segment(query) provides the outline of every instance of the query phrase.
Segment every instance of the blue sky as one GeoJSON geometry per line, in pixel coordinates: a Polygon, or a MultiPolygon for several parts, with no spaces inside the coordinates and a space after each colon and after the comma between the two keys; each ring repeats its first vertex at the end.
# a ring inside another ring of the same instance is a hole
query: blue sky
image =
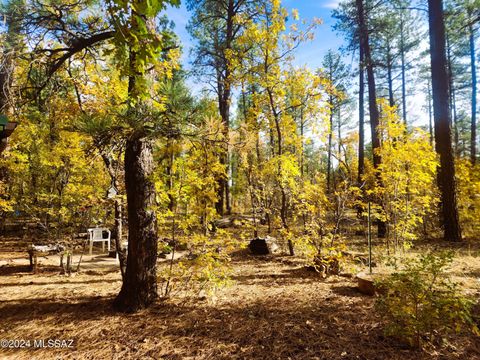
{"type": "MultiPolygon", "coordinates": [[[[336,20],[332,18],[332,11],[339,6],[340,0],[283,0],[282,5],[288,10],[297,9],[301,19],[311,20],[314,18],[319,18],[323,20],[323,24],[318,27],[315,31],[315,36],[314,40],[303,44],[297,49],[296,53],[295,64],[299,66],[306,65],[312,69],[320,68],[324,56],[329,49],[338,50],[344,43],[342,35],[335,32],[332,28],[336,20]]],[[[176,24],[175,29],[176,34],[180,37],[183,48],[182,62],[185,69],[190,69],[190,60],[189,56],[193,41],[185,28],[191,15],[187,10],[185,5],[182,0],[182,4],[179,8],[169,7],[166,11],[166,16],[176,24]]],[[[427,124],[427,116],[425,112],[422,108],[425,102],[424,95],[411,93],[409,89],[408,105],[409,117],[417,124],[427,124]]],[[[187,83],[193,92],[197,93],[201,90],[203,85],[197,82],[198,79],[188,78],[187,83]]],[[[354,68],[356,64],[352,60],[352,56],[347,54],[343,61],[354,68]]],[[[356,112],[354,112],[352,117],[356,118],[356,112]]]]}
{"type": "MultiPolygon", "coordinates": [[[[307,65],[311,68],[316,68],[321,66],[322,59],[325,53],[330,49],[338,49],[342,44],[342,38],[336,35],[332,28],[334,21],[331,16],[332,10],[337,7],[340,0],[283,0],[282,5],[290,11],[294,8],[298,10],[301,19],[312,19],[315,17],[323,20],[323,24],[316,29],[314,40],[304,44],[296,51],[296,65],[307,65]]],[[[189,69],[189,54],[193,41],[187,31],[186,26],[191,15],[187,10],[183,2],[179,8],[169,7],[166,12],[168,18],[176,24],[175,31],[181,40],[183,48],[182,62],[185,68],[189,69]]]]}

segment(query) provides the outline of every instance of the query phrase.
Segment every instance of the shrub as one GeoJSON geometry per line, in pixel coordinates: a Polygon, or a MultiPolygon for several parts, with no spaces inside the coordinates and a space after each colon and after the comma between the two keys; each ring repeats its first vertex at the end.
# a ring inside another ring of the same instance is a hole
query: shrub
{"type": "Polygon", "coordinates": [[[456,160],[456,173],[458,185],[458,200],[459,214],[462,227],[462,232],[468,237],[475,237],[480,235],[480,227],[478,219],[480,218],[480,165],[472,166],[469,160],[463,159],[456,160]]]}
{"type": "Polygon", "coordinates": [[[162,297],[173,297],[182,294],[186,297],[198,296],[204,291],[207,295],[211,295],[219,288],[229,284],[231,269],[229,252],[237,248],[237,244],[235,240],[230,240],[225,232],[219,230],[216,236],[211,237],[200,234],[194,234],[190,236],[189,241],[190,254],[182,258],[178,261],[171,260],[159,273],[159,286],[162,297]]]}
{"type": "Polygon", "coordinates": [[[478,334],[478,328],[474,325],[471,315],[472,302],[461,295],[457,285],[451,281],[446,271],[453,259],[453,254],[449,252],[444,252],[437,255],[430,253],[406,264],[403,270],[399,271],[380,281],[377,286],[380,290],[380,295],[375,305],[386,322],[385,331],[387,335],[395,337],[417,348],[421,346],[422,341],[433,341],[435,336],[442,336],[459,332],[463,329],[468,328],[478,334]]]}

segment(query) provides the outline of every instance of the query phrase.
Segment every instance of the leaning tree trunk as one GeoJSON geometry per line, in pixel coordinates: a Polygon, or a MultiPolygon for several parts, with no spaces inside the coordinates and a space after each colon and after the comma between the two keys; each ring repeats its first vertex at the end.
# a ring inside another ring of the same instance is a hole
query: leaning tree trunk
{"type": "Polygon", "coordinates": [[[156,271],[157,249],[157,224],[156,215],[153,209],[155,205],[155,189],[151,177],[153,170],[153,160],[151,143],[146,139],[141,137],[135,137],[127,141],[125,153],[125,180],[128,209],[128,251],[126,272],[122,288],[114,303],[115,307],[121,311],[132,312],[147,307],[157,299],[157,276],[156,271]]]}
{"type": "Polygon", "coordinates": [[[429,0],[429,23],[431,64],[434,116],[435,148],[440,157],[440,165],[437,172],[437,180],[441,195],[441,215],[444,232],[444,239],[451,241],[462,241],[461,232],[458,215],[455,182],[455,171],[453,153],[451,138],[451,115],[449,107],[449,82],[447,70],[447,64],[445,42],[445,29],[443,13],[443,0],[429,0]]]}

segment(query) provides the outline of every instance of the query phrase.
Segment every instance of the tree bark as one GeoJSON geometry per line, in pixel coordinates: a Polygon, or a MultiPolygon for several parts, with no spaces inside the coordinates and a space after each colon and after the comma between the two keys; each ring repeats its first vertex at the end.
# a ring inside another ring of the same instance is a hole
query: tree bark
{"type": "Polygon", "coordinates": [[[157,276],[156,271],[157,249],[157,222],[156,215],[153,209],[155,205],[155,189],[151,177],[153,170],[153,160],[151,144],[147,139],[137,136],[127,141],[125,153],[125,180],[128,209],[128,252],[125,278],[121,290],[114,303],[116,309],[126,312],[135,312],[152,304],[157,298],[157,276]]]}
{"type": "Polygon", "coordinates": [[[443,0],[429,0],[429,26],[432,82],[434,117],[435,147],[440,157],[440,165],[437,171],[437,180],[441,195],[441,215],[444,233],[444,239],[451,241],[462,241],[461,232],[458,215],[455,182],[455,171],[451,138],[451,115],[449,107],[449,85],[447,68],[445,30],[443,8],[443,0]]]}

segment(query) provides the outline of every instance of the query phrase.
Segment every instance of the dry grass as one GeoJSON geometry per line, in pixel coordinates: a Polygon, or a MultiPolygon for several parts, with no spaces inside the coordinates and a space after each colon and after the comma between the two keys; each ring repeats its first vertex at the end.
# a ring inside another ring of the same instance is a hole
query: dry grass
{"type": "MultiPolygon", "coordinates": [[[[82,272],[70,277],[58,274],[58,268],[44,265],[40,274],[32,275],[21,261],[10,262],[0,268],[0,339],[74,339],[75,349],[0,349],[0,358],[7,359],[270,359],[480,359],[480,341],[476,337],[456,336],[448,347],[420,352],[402,347],[394,341],[383,337],[381,323],[373,308],[374,299],[357,293],[353,278],[336,276],[323,279],[314,273],[305,271],[300,261],[290,258],[256,258],[240,253],[232,258],[233,285],[218,291],[215,296],[206,300],[194,298],[187,302],[174,300],[159,302],[149,309],[133,315],[118,314],[111,310],[111,301],[122,285],[115,267],[110,266],[82,272]]],[[[461,279],[471,293],[480,291],[480,262],[478,257],[463,257],[454,265],[455,276],[461,279]]],[[[24,257],[19,253],[9,253],[8,257],[24,257]]]]}

